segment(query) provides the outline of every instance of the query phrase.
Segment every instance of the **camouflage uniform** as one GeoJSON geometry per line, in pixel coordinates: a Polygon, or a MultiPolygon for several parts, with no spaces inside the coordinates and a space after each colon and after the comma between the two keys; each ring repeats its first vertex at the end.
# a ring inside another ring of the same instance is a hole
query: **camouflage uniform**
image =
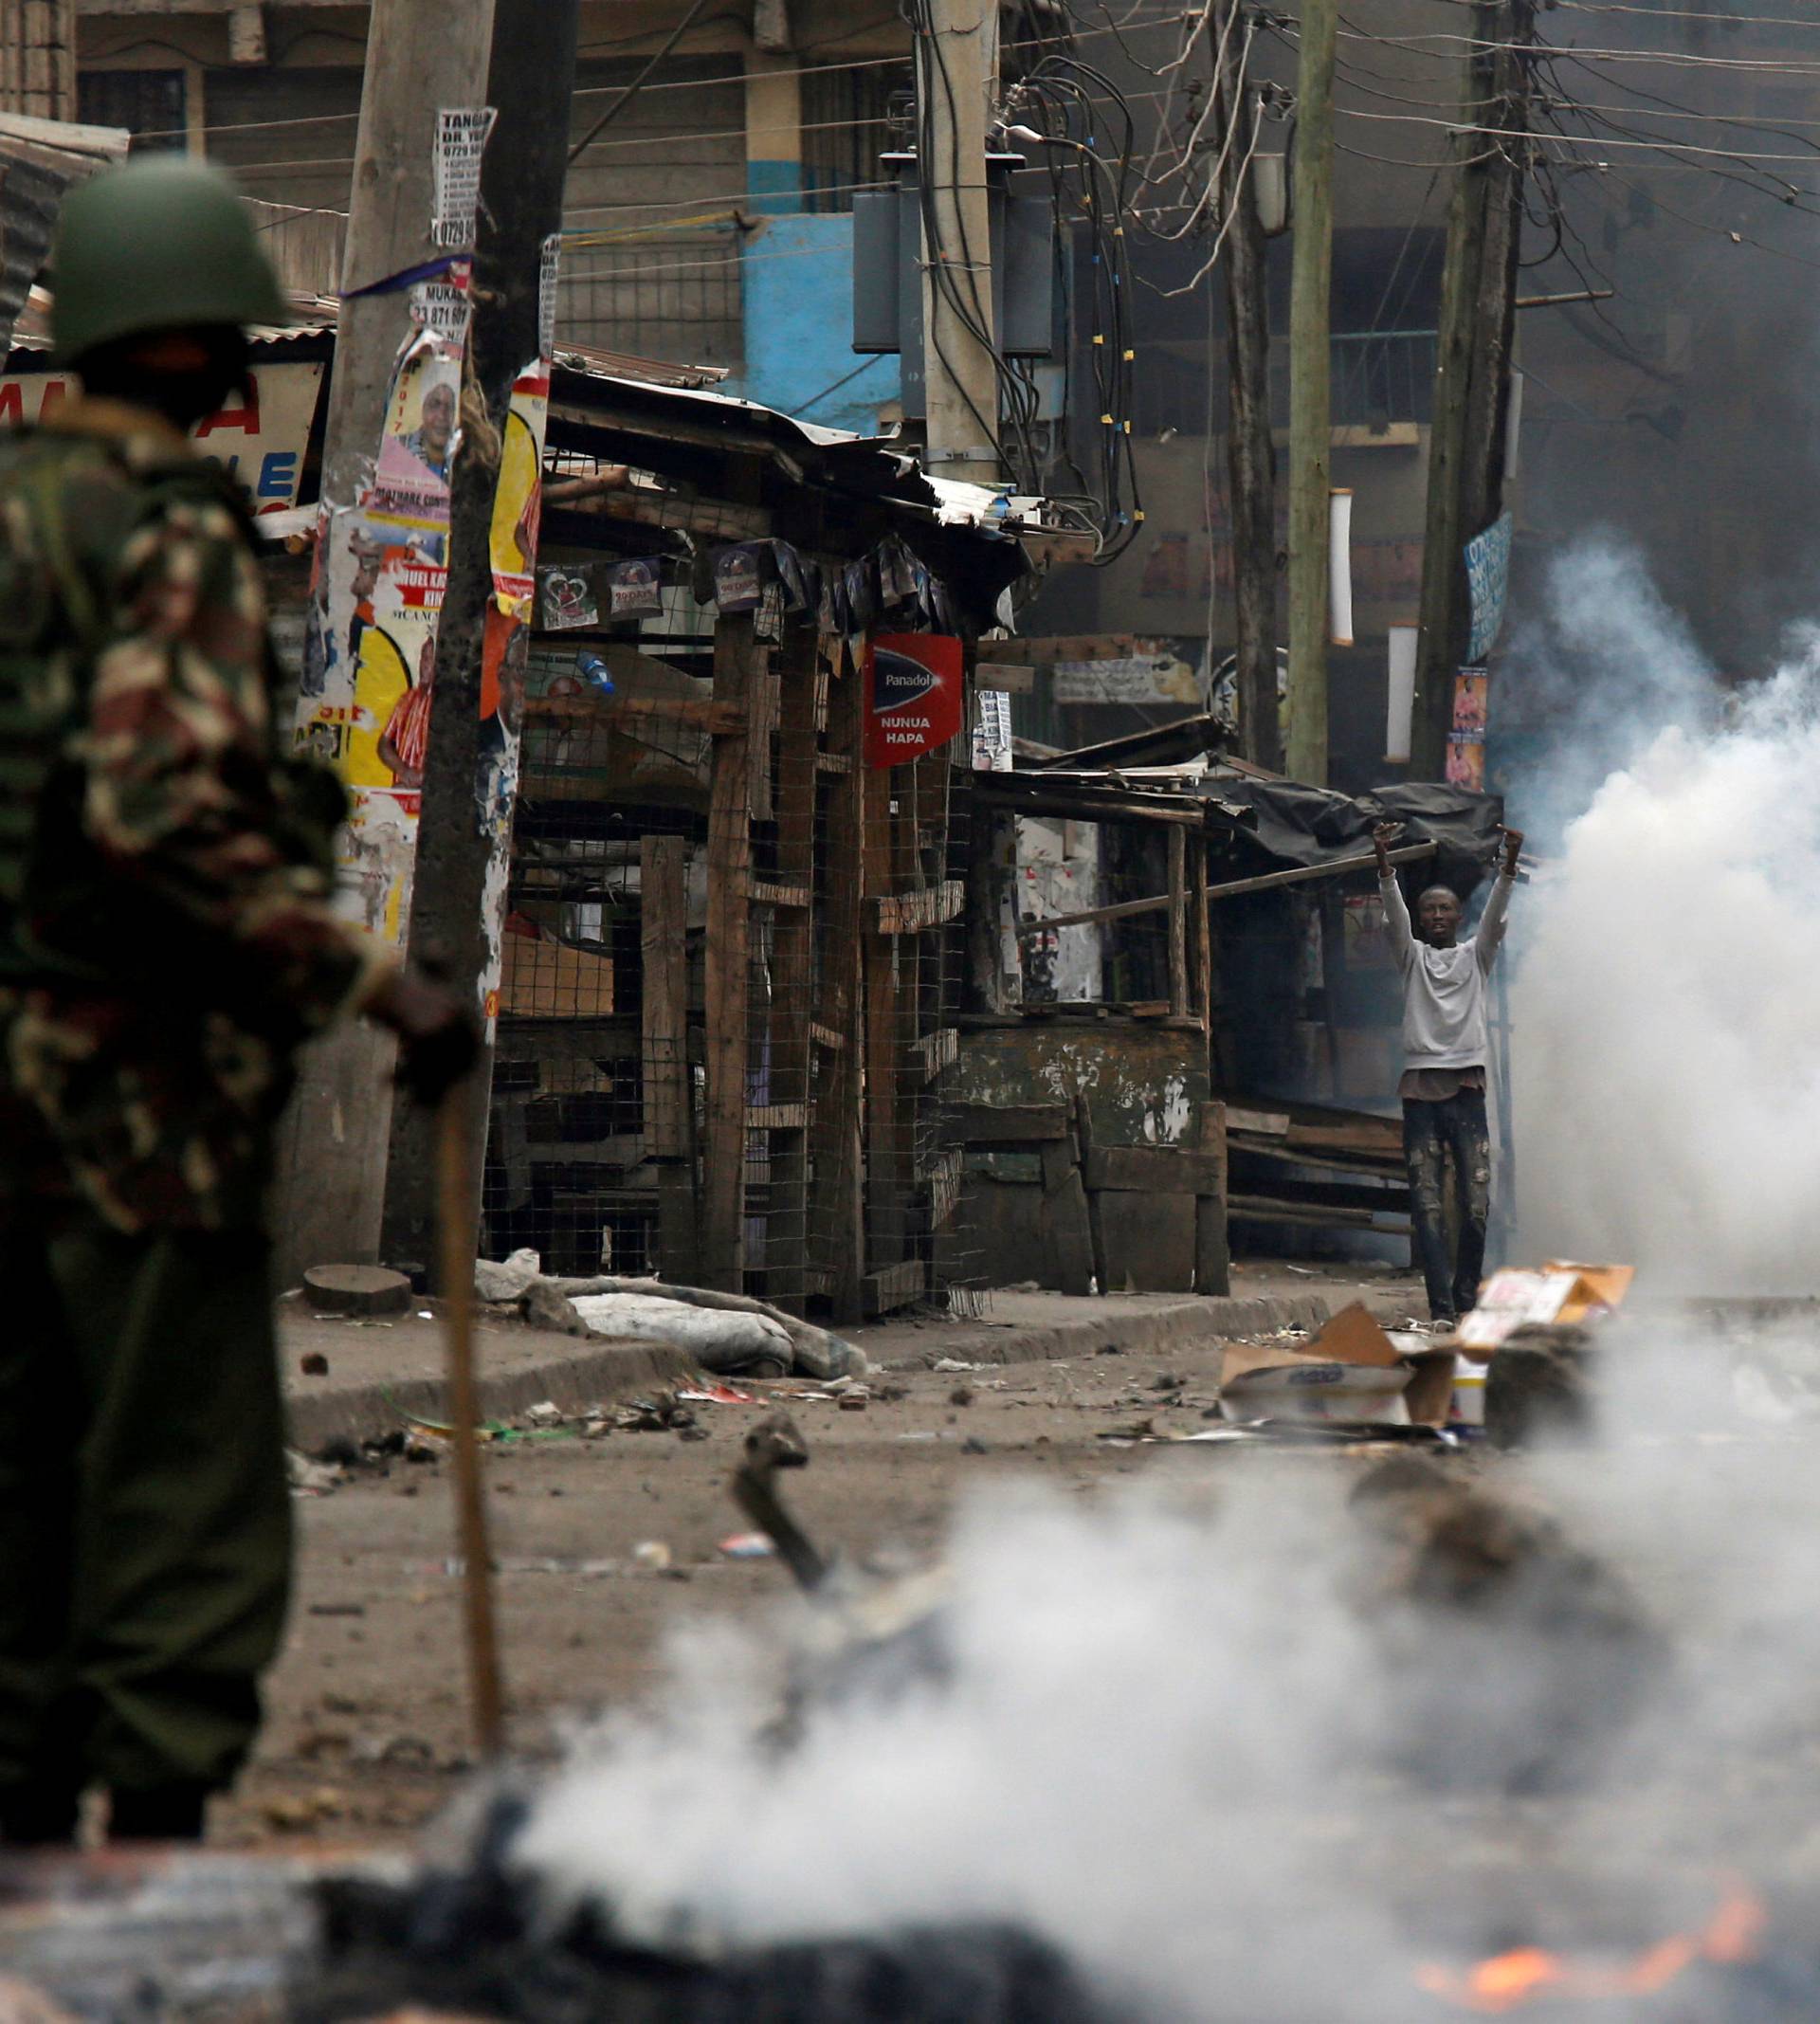
{"type": "Polygon", "coordinates": [[[300,1041],[369,994],[389,959],[326,905],[337,790],[280,756],[263,593],[244,509],[176,429],[136,408],[77,401],[42,429],[0,440],[0,1252],[9,1313],[0,1339],[0,1798],[47,1776],[131,1791],[227,1783],[251,1742],[259,1675],[278,1647],[286,1595],[290,1521],[262,1216],[271,1131],[300,1041]]]}

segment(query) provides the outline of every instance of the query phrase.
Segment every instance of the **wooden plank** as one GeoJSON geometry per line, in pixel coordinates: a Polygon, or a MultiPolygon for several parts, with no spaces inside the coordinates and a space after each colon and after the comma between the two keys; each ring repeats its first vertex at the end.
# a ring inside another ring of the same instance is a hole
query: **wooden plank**
{"type": "Polygon", "coordinates": [[[960,880],[944,880],[934,885],[901,894],[882,893],[875,896],[878,933],[892,936],[920,933],[959,917],[965,906],[965,883],[960,880]]]}
{"type": "Polygon", "coordinates": [[[910,1259],[867,1274],[864,1281],[866,1312],[874,1315],[885,1313],[921,1300],[927,1291],[926,1267],[921,1259],[910,1259]]]}
{"type": "Polygon", "coordinates": [[[1370,1157],[1363,1154],[1294,1146],[1241,1135],[1230,1136],[1230,1150],[1249,1158],[1313,1167],[1369,1177],[1379,1176],[1389,1179],[1402,1179],[1407,1166],[1400,1149],[1394,1156],[1370,1157]]]}
{"type": "Polygon", "coordinates": [[[862,1149],[863,868],[857,845],[861,834],[863,775],[851,762],[862,747],[863,684],[857,671],[840,672],[846,647],[836,635],[819,642],[819,656],[832,670],[828,709],[829,755],[849,762],[831,775],[827,811],[829,835],[846,845],[828,852],[827,892],[815,924],[821,955],[815,1038],[828,1051],[816,1078],[810,1139],[811,1168],[810,1216],[816,1269],[827,1274],[827,1293],[835,1325],[852,1325],[864,1315],[864,1222],[862,1149]]]}
{"type": "MultiPolygon", "coordinates": [[[[1365,853],[1314,866],[1301,866],[1210,886],[1209,900],[1219,900],[1243,894],[1280,887],[1315,879],[1340,876],[1375,866],[1375,853],[1365,853]]],[[[1388,861],[1394,866],[1433,856],[1437,847],[1430,843],[1403,848],[1390,852],[1388,861]]]]}
{"type": "MultiPolygon", "coordinates": [[[[1172,903],[1169,894],[1150,898],[1113,903],[1104,906],[1020,922],[1016,931],[1020,939],[1028,939],[1065,927],[1099,923],[1167,911],[1172,903]]],[[[1172,831],[1172,837],[1182,834],[1180,830],[1172,831]]]]}
{"type": "MultiPolygon", "coordinates": [[[[809,884],[788,884],[772,881],[754,879],[749,882],[748,896],[755,903],[782,908],[806,909],[810,905],[811,893],[809,884]]],[[[812,788],[809,796],[812,808],[812,788]]]]}
{"type": "Polygon", "coordinates": [[[921,1036],[911,1044],[907,1051],[912,1058],[917,1071],[924,1082],[933,1081],[946,1067],[953,1065],[958,1059],[958,1030],[951,1026],[921,1036]]]}
{"type": "Polygon", "coordinates": [[[1066,1104],[995,1104],[983,1103],[950,1104],[941,1113],[942,1136],[952,1143],[963,1145],[1027,1145],[1065,1139],[1072,1128],[1071,1111],[1066,1104]]]}
{"type": "Polygon", "coordinates": [[[1167,839],[1168,877],[1168,966],[1170,1009],[1173,1016],[1186,1017],[1191,1009],[1187,935],[1187,837],[1183,828],[1171,828],[1167,839]]]}
{"type": "Polygon", "coordinates": [[[741,713],[725,700],[658,696],[618,696],[604,698],[586,696],[545,696],[525,699],[524,716],[527,722],[574,722],[633,733],[646,723],[726,735],[741,728],[741,713]]]}
{"type": "Polygon", "coordinates": [[[960,1198],[964,1167],[964,1155],[960,1147],[950,1147],[919,1163],[919,1180],[928,1187],[930,1197],[930,1222],[933,1230],[946,1225],[952,1217],[960,1198]]]}
{"type": "MultiPolygon", "coordinates": [[[[1030,663],[998,661],[977,666],[978,685],[982,688],[1009,694],[1032,694],[1035,687],[1036,666],[1030,663]]],[[[1021,643],[1006,642],[993,644],[1016,645],[1021,643]]]]}
{"type": "Polygon", "coordinates": [[[975,650],[976,665],[984,676],[995,662],[1052,667],[1057,661],[1070,662],[1132,659],[1140,652],[1136,635],[1117,634],[1054,636],[979,641],[975,650]]]}
{"type": "Polygon", "coordinates": [[[687,842],[680,836],[647,836],[641,840],[641,872],[642,1066],[646,1155],[658,1166],[658,1260],[664,1276],[686,1283],[699,1269],[692,1085],[687,1030],[687,842]]]}
{"type": "Polygon", "coordinates": [[[1213,967],[1209,896],[1208,848],[1203,840],[1197,840],[1193,849],[1193,882],[1190,917],[1192,929],[1193,1001],[1210,1043],[1213,1022],[1213,967]]]}
{"type": "MultiPolygon", "coordinates": [[[[750,980],[750,906],[746,895],[751,851],[751,742],[743,728],[715,739],[710,788],[705,975],[705,1012],[707,1082],[701,1253],[703,1282],[721,1290],[743,1291],[745,1254],[744,1184],[750,980]]],[[[738,708],[743,726],[754,668],[765,655],[755,640],[750,614],[722,614],[716,623],[714,655],[716,698],[738,708]]]]}
{"type": "Polygon", "coordinates": [[[1071,1132],[1065,1140],[1044,1141],[1041,1150],[1044,1183],[1042,1216],[1056,1285],[1063,1293],[1081,1296],[1092,1293],[1091,1272],[1092,1244],[1088,1221],[1088,1204],[1071,1132]]]}
{"type": "Polygon", "coordinates": [[[1385,1217],[1360,1211],[1338,1207],[1317,1206],[1269,1197],[1234,1194],[1228,1196],[1228,1216],[1245,1220],[1280,1222],[1292,1225],[1321,1228],[1335,1227],[1370,1229],[1389,1235],[1411,1235],[1413,1228],[1408,1218],[1385,1217]]]}
{"type": "Polygon", "coordinates": [[[1210,1173],[1210,1185],[1196,1194],[1194,1235],[1195,1249],[1194,1281],[1196,1293],[1225,1297],[1230,1292],[1227,1127],[1226,1106],[1214,1101],[1197,1105],[1198,1151],[1210,1173]]]}
{"type": "Polygon", "coordinates": [[[1319,1126],[1291,1121],[1285,1140],[1290,1148],[1365,1154],[1400,1160],[1404,1155],[1401,1120],[1387,1119],[1355,1125],[1319,1126]]]}
{"type": "Polygon", "coordinates": [[[772,654],[761,649],[755,656],[747,701],[747,759],[749,771],[749,804],[754,819],[770,822],[774,816],[773,741],[779,720],[780,698],[780,676],[772,654]]]}
{"type": "Polygon", "coordinates": [[[1223,1159],[1191,1146],[1107,1146],[1091,1147],[1083,1158],[1083,1178],[1090,1194],[1099,1191],[1200,1194],[1217,1192],[1223,1174],[1223,1159]]]}
{"type": "Polygon", "coordinates": [[[1228,1132],[1245,1132],[1265,1137],[1284,1138],[1289,1130],[1290,1121],[1287,1112],[1266,1112],[1228,1103],[1226,1106],[1228,1132]]]}
{"type": "Polygon", "coordinates": [[[751,882],[752,898],[780,909],[773,929],[769,1104],[748,1116],[752,1127],[784,1134],[772,1146],[771,1189],[767,1220],[764,1291],[772,1303],[800,1313],[808,1267],[810,1155],[807,1135],[812,1083],[810,1030],[814,941],[810,910],[818,782],[814,762],[817,746],[818,643],[814,632],[793,627],[777,653],[776,880],[751,882]]]}

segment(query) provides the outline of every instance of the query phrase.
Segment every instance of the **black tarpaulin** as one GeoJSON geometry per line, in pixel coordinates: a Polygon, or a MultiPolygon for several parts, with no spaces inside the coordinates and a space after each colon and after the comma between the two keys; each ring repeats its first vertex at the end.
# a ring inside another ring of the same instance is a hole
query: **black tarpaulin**
{"type": "Polygon", "coordinates": [[[1292,867],[1316,867],[1370,852],[1374,827],[1388,820],[1404,825],[1396,848],[1430,842],[1437,847],[1434,859],[1417,862],[1421,884],[1447,883],[1465,897],[1479,884],[1493,861],[1502,816],[1502,797],[1442,784],[1419,783],[1385,786],[1356,798],[1290,781],[1267,780],[1222,771],[1208,775],[1201,791],[1252,810],[1256,827],[1230,832],[1227,875],[1237,877],[1292,867]]]}

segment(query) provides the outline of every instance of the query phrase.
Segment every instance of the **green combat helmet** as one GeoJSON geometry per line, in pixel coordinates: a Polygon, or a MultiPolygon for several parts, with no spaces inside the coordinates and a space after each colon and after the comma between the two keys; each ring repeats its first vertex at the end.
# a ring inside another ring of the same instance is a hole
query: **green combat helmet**
{"type": "Polygon", "coordinates": [[[98,174],[73,191],[63,206],[52,251],[52,337],[60,361],[71,365],[98,347],[125,337],[185,326],[280,323],[289,316],[279,286],[231,179],[208,164],[173,154],[139,158],[98,174]]]}

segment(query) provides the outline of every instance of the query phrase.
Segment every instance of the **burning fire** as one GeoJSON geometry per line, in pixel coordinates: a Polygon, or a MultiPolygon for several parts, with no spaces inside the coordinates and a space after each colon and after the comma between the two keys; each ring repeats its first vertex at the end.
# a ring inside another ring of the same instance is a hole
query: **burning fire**
{"type": "Polygon", "coordinates": [[[1588,2000],[1650,1995],[1665,1987],[1697,1960],[1734,1965],[1755,1958],[1768,1919],[1762,1904],[1740,1885],[1732,1884],[1703,1929],[1669,1936],[1626,1961],[1600,1963],[1578,1960],[1537,1947],[1519,1948],[1483,1960],[1464,1972],[1435,1965],[1420,1967],[1415,1978],[1425,1992],[1481,2015],[1501,2015],[1534,2001],[1556,1999],[1588,2000]]]}

